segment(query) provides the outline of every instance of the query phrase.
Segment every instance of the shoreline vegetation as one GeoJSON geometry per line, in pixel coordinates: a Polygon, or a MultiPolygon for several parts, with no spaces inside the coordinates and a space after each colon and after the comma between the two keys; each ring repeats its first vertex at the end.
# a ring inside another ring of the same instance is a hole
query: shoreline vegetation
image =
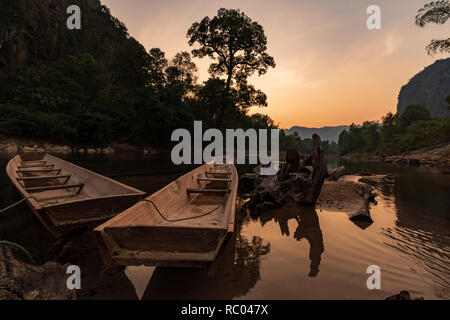
{"type": "MultiPolygon", "coordinates": [[[[450,119],[432,119],[429,111],[425,106],[417,105],[409,105],[402,114],[395,114],[389,113],[383,117],[381,122],[369,121],[364,122],[362,126],[352,124],[348,131],[344,130],[339,136],[338,151],[339,156],[348,159],[360,159],[372,161],[380,161],[413,165],[423,165],[441,167],[450,167],[450,119]]],[[[446,100],[450,107],[450,95],[446,100]]]]}
{"type": "MultiPolygon", "coordinates": [[[[139,146],[123,143],[113,143],[107,146],[74,146],[33,139],[20,139],[6,138],[0,140],[0,151],[7,154],[28,153],[52,153],[58,155],[80,154],[93,155],[111,155],[115,154],[128,153],[148,155],[156,155],[164,153],[170,153],[170,150],[165,148],[156,148],[148,146],[139,146]]],[[[361,161],[390,163],[412,167],[421,166],[440,168],[445,170],[450,169],[450,142],[446,142],[406,152],[383,156],[373,155],[361,153],[351,153],[340,156],[333,152],[326,153],[326,155],[333,156],[337,156],[348,161],[360,162],[361,161]]],[[[280,151],[280,161],[284,161],[286,151],[280,151]]]]}
{"type": "Polygon", "coordinates": [[[149,155],[155,155],[160,153],[169,152],[165,149],[154,148],[147,146],[137,146],[125,143],[112,143],[106,146],[76,146],[64,144],[53,143],[45,140],[27,139],[17,138],[19,139],[8,138],[4,139],[0,139],[0,150],[8,154],[27,153],[52,153],[60,155],[77,154],[98,154],[111,155],[117,153],[131,153],[149,155]]]}

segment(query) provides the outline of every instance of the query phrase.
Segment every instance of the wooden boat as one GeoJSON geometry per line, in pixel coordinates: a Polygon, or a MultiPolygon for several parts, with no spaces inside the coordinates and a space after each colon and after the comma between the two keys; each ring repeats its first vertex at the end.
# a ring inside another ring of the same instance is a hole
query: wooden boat
{"type": "Polygon", "coordinates": [[[21,195],[26,198],[26,202],[40,221],[55,237],[59,237],[75,229],[90,225],[96,225],[103,222],[128,208],[144,197],[144,192],[90,171],[48,154],[42,154],[38,157],[35,157],[31,160],[24,155],[18,155],[9,161],[6,168],[7,175],[21,195]]]}
{"type": "Polygon", "coordinates": [[[227,234],[234,232],[235,206],[238,182],[238,175],[234,165],[216,165],[212,163],[199,167],[169,184],[165,187],[95,229],[96,236],[104,262],[107,267],[137,265],[181,267],[206,267],[214,261],[227,234]]]}

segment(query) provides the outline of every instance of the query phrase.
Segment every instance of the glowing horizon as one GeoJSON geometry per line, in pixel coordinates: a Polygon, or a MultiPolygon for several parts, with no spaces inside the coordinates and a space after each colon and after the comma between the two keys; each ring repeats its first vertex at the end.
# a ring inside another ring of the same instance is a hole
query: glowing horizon
{"type": "MultiPolygon", "coordinates": [[[[424,4],[421,0],[394,1],[384,0],[377,1],[357,0],[342,1],[324,0],[320,4],[313,1],[280,0],[274,5],[274,1],[206,1],[194,0],[190,1],[172,0],[163,2],[139,0],[128,1],[114,0],[102,0],[103,4],[111,8],[111,13],[125,23],[131,35],[145,46],[147,50],[157,47],[164,51],[170,60],[179,51],[192,51],[187,42],[186,33],[191,24],[207,16],[213,17],[221,7],[240,9],[263,26],[268,40],[268,53],[276,59],[277,67],[261,77],[253,76],[250,82],[267,94],[269,106],[265,108],[252,108],[251,112],[267,113],[282,128],[297,126],[315,127],[345,125],[371,120],[378,120],[389,111],[396,113],[397,99],[400,88],[408,82],[410,78],[438,59],[445,58],[446,55],[428,56],[425,47],[431,39],[448,38],[447,25],[427,25],[424,29],[414,25],[414,17],[424,4]],[[370,31],[366,28],[367,7],[372,4],[380,5],[382,29],[370,31]]],[[[207,69],[211,59],[194,59],[199,69],[199,81],[204,81],[209,77],[207,69]]]]}

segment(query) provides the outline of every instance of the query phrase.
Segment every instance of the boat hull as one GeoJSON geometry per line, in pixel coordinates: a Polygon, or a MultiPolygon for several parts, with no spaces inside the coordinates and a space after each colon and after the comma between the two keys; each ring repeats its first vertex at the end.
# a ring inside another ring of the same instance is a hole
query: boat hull
{"type": "MultiPolygon", "coordinates": [[[[38,173],[33,172],[33,180],[19,180],[25,178],[18,173],[22,159],[19,155],[9,161],[6,171],[12,183],[21,196],[25,198],[28,206],[39,220],[54,237],[58,238],[76,229],[86,227],[94,227],[116,215],[136,203],[145,195],[143,191],[127,186],[113,180],[49,155],[44,155],[42,159],[44,159],[56,167],[61,168],[62,172],[70,179],[85,182],[86,186],[85,191],[81,192],[74,197],[66,196],[55,197],[54,199],[40,200],[37,194],[29,191],[38,184],[49,179],[40,178],[38,173]],[[102,190],[103,194],[91,192],[92,189],[102,190]],[[107,195],[108,189],[113,190],[112,195],[107,195]]],[[[42,193],[51,194],[56,195],[58,191],[43,191],[42,193]]],[[[61,181],[67,178],[56,178],[52,181],[61,181]]]]}
{"type": "Polygon", "coordinates": [[[206,267],[214,261],[227,235],[234,232],[234,225],[235,205],[237,189],[237,173],[235,167],[231,165],[227,179],[209,179],[207,172],[211,172],[211,165],[204,165],[178,179],[149,197],[143,202],[137,204],[116,217],[105,223],[95,229],[96,236],[104,262],[106,267],[138,265],[176,267],[206,267]],[[221,196],[216,194],[208,195],[203,195],[202,190],[194,191],[200,194],[196,199],[189,196],[190,187],[198,187],[199,181],[206,182],[212,181],[222,183],[229,182],[229,193],[221,196]],[[176,211],[188,221],[166,221],[160,216],[171,211],[176,211]],[[212,216],[195,218],[199,213],[212,213],[212,216]],[[190,213],[183,216],[184,211],[190,213]]]}

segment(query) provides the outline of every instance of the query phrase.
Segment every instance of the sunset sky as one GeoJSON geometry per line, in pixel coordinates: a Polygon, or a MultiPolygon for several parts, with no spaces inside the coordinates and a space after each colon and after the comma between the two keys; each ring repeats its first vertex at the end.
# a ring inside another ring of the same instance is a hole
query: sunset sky
{"type": "MultiPolygon", "coordinates": [[[[283,0],[275,1],[253,0],[228,1],[210,0],[168,0],[162,1],[140,0],[102,0],[103,4],[109,7],[113,15],[125,23],[130,33],[148,49],[160,47],[170,59],[179,51],[190,51],[186,33],[191,24],[207,16],[213,17],[219,8],[238,8],[263,26],[268,40],[268,53],[275,58],[277,66],[262,77],[253,76],[250,82],[267,94],[269,106],[265,108],[253,108],[252,112],[268,113],[283,129],[296,125],[312,127],[361,123],[366,120],[378,120],[389,111],[395,112],[399,90],[410,78],[437,59],[447,57],[443,55],[431,57],[426,54],[425,47],[431,39],[449,38],[449,25],[427,25],[424,29],[414,25],[414,17],[426,1],[420,0],[283,0]],[[381,7],[381,30],[368,30],[366,26],[367,7],[375,3],[381,7]]],[[[194,59],[199,69],[200,82],[208,78],[207,69],[211,60],[205,59],[194,59]]]]}

